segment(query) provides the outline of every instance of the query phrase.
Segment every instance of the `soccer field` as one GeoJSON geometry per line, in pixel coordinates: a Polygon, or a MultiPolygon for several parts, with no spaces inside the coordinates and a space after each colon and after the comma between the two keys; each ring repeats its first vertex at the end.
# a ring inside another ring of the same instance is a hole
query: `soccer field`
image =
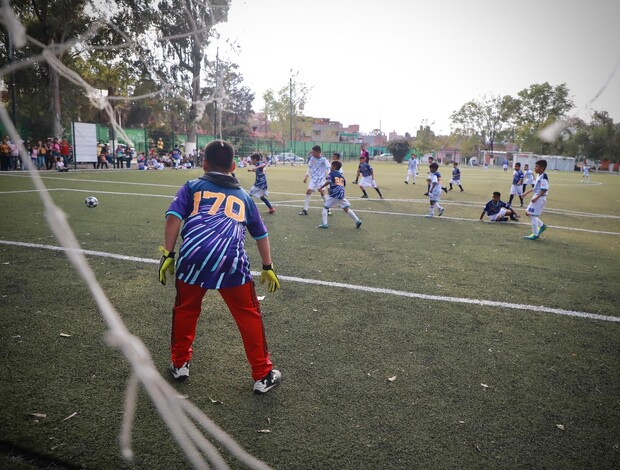
{"type": "MultiPolygon", "coordinates": [[[[482,207],[496,190],[508,201],[512,172],[462,167],[463,192],[442,193],[443,216],[429,220],[423,173],[414,185],[404,183],[407,167],[391,162],[372,163],[384,200],[371,189],[366,200],[353,182],[356,165],[345,162],[346,196],[363,223],[359,230],[341,210],[334,210],[327,230],[320,230],[320,198],[313,194],[308,217],[297,215],[304,202],[304,166],[268,168],[269,198],[277,212],[269,216],[263,202],[256,202],[268,228],[275,267],[283,289],[271,295],[258,285],[271,357],[284,376],[283,384],[264,396],[251,395],[252,382],[236,325],[217,293],[206,296],[196,338],[190,380],[173,386],[192,401],[251,454],[278,469],[337,468],[620,468],[620,177],[608,174],[591,174],[591,183],[581,185],[579,173],[549,172],[550,192],[542,218],[549,228],[538,242],[522,239],[532,231],[521,207],[521,222],[491,223],[478,221],[482,207]]],[[[122,462],[118,440],[129,368],[122,355],[104,343],[106,328],[94,301],[48,229],[39,195],[26,173],[0,173],[0,232],[2,396],[0,468],[27,468],[55,465],[70,468],[190,468],[146,394],[140,395],[133,438],[134,464],[122,462]]],[[[173,285],[161,286],[157,279],[158,248],[163,238],[163,215],[180,185],[202,173],[198,170],[171,171],[103,170],[41,173],[55,203],[63,210],[100,283],[130,331],[142,339],[162,375],[167,376],[173,285]],[[87,208],[83,200],[92,194],[100,200],[97,208],[87,208]]],[[[261,266],[255,244],[248,235],[247,247],[254,272],[261,266]]],[[[237,175],[246,189],[252,185],[254,174],[238,168],[237,175]]],[[[451,167],[440,167],[447,186],[451,167]]],[[[224,454],[232,468],[244,467],[224,454]]]]}

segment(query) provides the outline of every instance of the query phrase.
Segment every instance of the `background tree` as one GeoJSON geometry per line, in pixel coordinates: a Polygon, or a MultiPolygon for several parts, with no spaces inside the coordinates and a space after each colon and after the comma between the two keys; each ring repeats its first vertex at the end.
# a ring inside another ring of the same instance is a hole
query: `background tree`
{"type": "Polygon", "coordinates": [[[411,148],[409,141],[405,139],[400,139],[398,140],[390,141],[387,146],[388,149],[393,156],[393,160],[401,164],[411,148]]]}
{"type": "Polygon", "coordinates": [[[575,106],[569,95],[569,91],[565,83],[554,87],[546,82],[542,84],[534,84],[529,87],[518,92],[514,105],[514,110],[512,118],[516,128],[516,141],[522,150],[539,153],[542,155],[547,154],[554,149],[554,145],[542,141],[538,136],[539,131],[556,120],[565,118],[567,113],[575,106]]]}
{"type": "MultiPolygon", "coordinates": [[[[35,40],[28,42],[24,48],[15,50],[15,60],[19,61],[40,55],[44,48],[57,58],[61,63],[65,61],[70,50],[64,43],[79,36],[85,32],[92,21],[85,11],[88,0],[26,0],[13,2],[11,5],[17,17],[26,28],[28,35],[35,40]]],[[[21,98],[25,96],[31,97],[28,104],[19,102],[16,107],[19,111],[18,121],[32,118],[28,111],[35,111],[34,115],[48,118],[47,125],[43,124],[39,130],[44,135],[62,136],[62,118],[61,82],[59,70],[53,63],[42,61],[26,68],[16,71],[16,95],[21,98]]],[[[0,28],[3,46],[0,55],[3,63],[8,63],[9,41],[7,28],[0,28]]]]}
{"type": "Polygon", "coordinates": [[[424,119],[418,129],[413,144],[418,151],[419,151],[421,156],[434,151],[438,148],[437,138],[434,132],[426,119],[424,119]]]}
{"type": "Polygon", "coordinates": [[[477,137],[481,148],[488,150],[492,155],[496,140],[508,125],[508,116],[510,112],[515,106],[513,98],[509,96],[494,96],[488,97],[484,96],[481,100],[473,100],[466,103],[457,111],[453,113],[450,118],[454,130],[453,132],[466,138],[477,137]]]}
{"type": "MultiPolygon", "coordinates": [[[[162,65],[162,73],[169,77],[177,87],[185,92],[189,104],[187,149],[195,148],[197,122],[201,119],[204,106],[202,99],[201,74],[203,70],[205,54],[205,49],[211,39],[211,31],[214,25],[226,21],[230,4],[230,0],[159,0],[156,8],[147,9],[145,12],[157,34],[166,60],[162,65]]],[[[151,4],[149,0],[143,0],[142,6],[147,7],[151,4]]]]}
{"type": "Polygon", "coordinates": [[[265,104],[264,112],[269,120],[272,130],[281,137],[282,141],[292,140],[291,129],[295,132],[295,128],[307,127],[307,123],[299,119],[306,104],[310,93],[310,88],[303,82],[296,79],[297,73],[291,80],[288,85],[283,86],[277,92],[270,88],[264,92],[263,97],[265,104]]]}

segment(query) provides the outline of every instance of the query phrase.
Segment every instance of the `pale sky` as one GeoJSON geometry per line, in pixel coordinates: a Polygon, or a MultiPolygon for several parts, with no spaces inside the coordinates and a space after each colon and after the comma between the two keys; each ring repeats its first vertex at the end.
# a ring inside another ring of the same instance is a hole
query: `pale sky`
{"type": "Polygon", "coordinates": [[[240,46],[237,54],[223,44],[219,46],[220,54],[239,64],[246,85],[256,93],[254,111],[261,111],[264,105],[261,94],[268,88],[276,90],[288,84],[291,70],[299,72],[299,79],[313,88],[304,114],[339,121],[344,125],[359,124],[363,133],[380,127],[383,132],[413,133],[425,119],[436,133],[447,134],[450,129],[450,115],[468,101],[496,94],[516,96],[517,92],[533,84],[548,82],[554,87],[565,82],[577,106],[572,112],[589,121],[588,102],[593,99],[615,69],[615,75],[590,109],[608,111],[617,123],[620,119],[620,0],[374,0],[232,0],[228,23],[218,26],[218,31],[240,46]]]}

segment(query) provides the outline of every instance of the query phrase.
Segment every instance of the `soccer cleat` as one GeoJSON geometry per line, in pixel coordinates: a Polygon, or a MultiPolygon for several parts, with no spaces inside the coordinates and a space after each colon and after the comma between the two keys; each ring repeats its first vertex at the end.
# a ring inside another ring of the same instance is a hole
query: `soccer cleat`
{"type": "Polygon", "coordinates": [[[451,186],[448,190],[448,191],[452,191],[453,189],[451,186]]]}
{"type": "Polygon", "coordinates": [[[445,187],[440,188],[447,194],[448,192],[447,188],[445,187]]]}
{"type": "Polygon", "coordinates": [[[444,212],[444,208],[442,208],[438,210],[438,216],[442,216],[442,215],[444,212]]]}
{"type": "Polygon", "coordinates": [[[253,388],[253,394],[263,394],[267,392],[277,385],[282,381],[282,375],[280,371],[272,369],[264,378],[255,382],[253,388]]]}
{"type": "Polygon", "coordinates": [[[464,192],[464,189],[461,189],[460,192],[464,192]]]}
{"type": "Polygon", "coordinates": [[[175,380],[180,381],[186,380],[189,376],[189,369],[190,363],[186,361],[182,366],[178,368],[173,365],[175,364],[170,363],[170,371],[172,376],[175,380]]]}
{"type": "Polygon", "coordinates": [[[433,218],[434,216],[430,214],[428,214],[423,217],[427,218],[433,218]]]}
{"type": "Polygon", "coordinates": [[[429,196],[429,194],[430,193],[426,192],[422,195],[427,196],[429,196]]]}
{"type": "Polygon", "coordinates": [[[308,211],[304,209],[302,209],[299,213],[299,215],[308,215],[308,211]]]}
{"type": "Polygon", "coordinates": [[[361,224],[362,226],[362,221],[358,219],[355,223],[355,227],[358,228],[360,228],[361,224]]]}
{"type": "Polygon", "coordinates": [[[506,222],[510,219],[507,217],[503,217],[498,221],[502,222],[506,222]]]}
{"type": "Polygon", "coordinates": [[[539,237],[547,228],[547,227],[544,223],[540,228],[538,234],[539,237]]]}
{"type": "Polygon", "coordinates": [[[270,214],[274,214],[275,213],[275,209],[274,208],[270,208],[272,209],[269,209],[268,213],[270,214]]]}
{"type": "Polygon", "coordinates": [[[405,184],[409,184],[408,181],[404,181],[405,184]]]}
{"type": "Polygon", "coordinates": [[[329,227],[328,224],[321,224],[317,226],[317,228],[326,229],[330,228],[329,227]]]}
{"type": "Polygon", "coordinates": [[[532,234],[528,235],[530,236],[525,236],[522,238],[529,240],[538,240],[539,238],[539,236],[532,234]]]}
{"type": "Polygon", "coordinates": [[[368,198],[368,195],[366,194],[364,194],[360,197],[363,198],[368,198]]]}

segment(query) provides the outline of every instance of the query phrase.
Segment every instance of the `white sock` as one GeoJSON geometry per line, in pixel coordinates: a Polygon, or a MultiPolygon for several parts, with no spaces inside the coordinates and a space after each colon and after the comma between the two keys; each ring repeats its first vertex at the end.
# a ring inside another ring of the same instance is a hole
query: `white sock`
{"type": "Polygon", "coordinates": [[[311,195],[310,194],[306,194],[305,199],[304,206],[304,210],[308,211],[310,199],[311,195]]]}
{"type": "Polygon", "coordinates": [[[352,209],[349,209],[347,213],[356,223],[359,220],[356,215],[352,209]]]}
{"type": "Polygon", "coordinates": [[[329,224],[328,223],[328,209],[324,208],[323,207],[322,214],[322,223],[325,225],[329,224]]]}
{"type": "Polygon", "coordinates": [[[441,206],[437,203],[436,202],[436,206],[438,210],[443,210],[443,207],[441,206]]]}
{"type": "Polygon", "coordinates": [[[434,216],[435,208],[435,206],[433,205],[431,205],[429,211],[429,215],[434,216]]]}
{"type": "Polygon", "coordinates": [[[540,222],[539,218],[535,216],[531,216],[531,220],[532,232],[534,235],[538,235],[540,225],[539,221],[540,222]]]}

